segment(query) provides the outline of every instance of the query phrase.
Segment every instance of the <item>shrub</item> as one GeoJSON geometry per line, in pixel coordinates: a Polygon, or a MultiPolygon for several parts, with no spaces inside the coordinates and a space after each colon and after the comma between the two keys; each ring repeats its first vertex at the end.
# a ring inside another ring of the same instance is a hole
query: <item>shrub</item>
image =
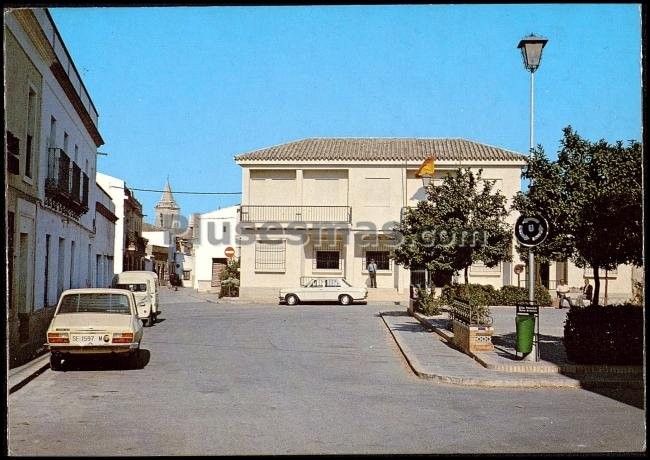
{"type": "Polygon", "coordinates": [[[417,310],[426,315],[429,316],[439,315],[441,312],[441,308],[444,304],[444,301],[440,298],[435,298],[435,294],[434,289],[430,291],[427,289],[418,288],[418,301],[416,306],[417,310]]]}
{"type": "Polygon", "coordinates": [[[240,277],[239,264],[239,260],[230,260],[222,271],[220,276],[221,286],[219,297],[227,296],[230,297],[238,297],[239,293],[240,277]]]}
{"type": "MultiPolygon", "coordinates": [[[[512,286],[503,286],[500,290],[496,290],[492,285],[472,284],[455,284],[443,287],[441,298],[448,303],[454,298],[457,298],[469,302],[474,306],[516,305],[518,303],[524,303],[528,301],[528,288],[523,288],[512,286]]],[[[535,299],[540,306],[547,306],[551,305],[551,296],[548,290],[544,286],[537,284],[535,294],[535,299]]]]}
{"type": "Polygon", "coordinates": [[[567,357],[570,361],[580,364],[642,365],[644,348],[643,339],[643,307],[629,303],[621,305],[593,306],[585,307],[571,307],[568,313],[564,328],[564,341],[567,357]]]}
{"type": "MultiPolygon", "coordinates": [[[[503,286],[500,291],[497,292],[497,297],[493,305],[515,305],[518,303],[524,303],[528,301],[529,297],[528,288],[524,288],[513,286],[503,286]]],[[[552,303],[550,292],[542,285],[537,284],[535,291],[535,301],[541,306],[548,306],[552,303]]]]}

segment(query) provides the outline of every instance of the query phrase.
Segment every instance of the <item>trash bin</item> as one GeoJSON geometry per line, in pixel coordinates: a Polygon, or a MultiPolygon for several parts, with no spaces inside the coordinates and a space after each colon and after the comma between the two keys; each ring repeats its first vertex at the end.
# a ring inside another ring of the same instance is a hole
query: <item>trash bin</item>
{"type": "Polygon", "coordinates": [[[534,331],[535,329],[535,319],[534,315],[516,315],[516,351],[525,354],[532,352],[534,331]]]}

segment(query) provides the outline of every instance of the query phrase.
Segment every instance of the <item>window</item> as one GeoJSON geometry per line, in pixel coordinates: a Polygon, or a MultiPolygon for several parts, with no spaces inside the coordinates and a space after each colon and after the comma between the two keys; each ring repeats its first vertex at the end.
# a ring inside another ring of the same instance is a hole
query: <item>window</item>
{"type": "Polygon", "coordinates": [[[44,273],[44,292],[43,303],[44,307],[48,307],[48,300],[49,278],[49,268],[50,246],[50,242],[51,236],[48,234],[46,234],[45,247],[44,273]]]}
{"type": "Polygon", "coordinates": [[[20,171],[19,159],[20,151],[20,141],[12,132],[7,130],[6,135],[7,166],[7,171],[11,174],[19,175],[20,171]]]}
{"type": "Polygon", "coordinates": [[[377,266],[377,270],[390,270],[390,262],[389,251],[366,251],[365,264],[364,270],[365,269],[367,270],[368,265],[372,259],[377,266]]]}
{"type": "Polygon", "coordinates": [[[63,149],[68,155],[68,151],[69,137],[68,133],[64,131],[64,136],[63,149]]]}
{"type": "Polygon", "coordinates": [[[255,249],[255,270],[264,271],[264,270],[275,271],[285,271],[286,251],[286,240],[267,240],[265,241],[257,241],[255,249]]]}
{"type": "Polygon", "coordinates": [[[340,263],[339,251],[320,251],[316,251],[316,269],[339,269],[340,263]]]}
{"type": "Polygon", "coordinates": [[[121,283],[115,285],[115,288],[120,289],[130,290],[132,292],[147,292],[147,287],[146,283],[137,283],[129,284],[121,283]]]}
{"type": "Polygon", "coordinates": [[[52,148],[56,147],[56,139],[57,121],[52,115],[51,117],[50,128],[49,147],[52,148]]]}
{"type": "Polygon", "coordinates": [[[26,138],[25,161],[25,176],[31,179],[32,175],[33,139],[35,133],[36,113],[36,93],[30,88],[28,96],[27,128],[26,138]]]}
{"type": "Polygon", "coordinates": [[[60,307],[57,314],[76,313],[103,313],[126,314],[130,314],[129,300],[126,295],[118,294],[105,294],[68,294],[62,299],[60,307]]]}
{"type": "Polygon", "coordinates": [[[190,278],[191,270],[183,270],[183,280],[190,280],[190,278]]]}

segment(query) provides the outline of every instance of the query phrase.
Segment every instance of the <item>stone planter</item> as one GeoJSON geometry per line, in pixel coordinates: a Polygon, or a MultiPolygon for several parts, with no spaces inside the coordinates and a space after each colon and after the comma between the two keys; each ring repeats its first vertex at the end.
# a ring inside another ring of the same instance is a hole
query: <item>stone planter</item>
{"type": "Polygon", "coordinates": [[[455,319],[453,322],[453,327],[454,341],[455,345],[465,352],[486,352],[493,351],[494,347],[492,343],[493,327],[489,326],[468,325],[455,319]]]}
{"type": "Polygon", "coordinates": [[[407,311],[410,316],[414,316],[415,311],[419,301],[420,300],[411,298],[409,300],[409,304],[407,308],[407,311]]]}

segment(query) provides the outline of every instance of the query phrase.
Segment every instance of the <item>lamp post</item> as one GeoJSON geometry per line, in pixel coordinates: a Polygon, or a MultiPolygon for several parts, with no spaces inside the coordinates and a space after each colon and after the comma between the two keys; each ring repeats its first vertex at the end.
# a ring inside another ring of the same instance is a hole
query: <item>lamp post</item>
{"type": "MultiPolygon", "coordinates": [[[[530,119],[529,158],[531,158],[534,147],[534,72],[538,69],[541,62],[542,51],[548,41],[546,38],[532,34],[521,39],[517,47],[521,50],[524,66],[530,73],[530,119]]],[[[531,247],[529,254],[529,302],[534,303],[535,281],[535,269],[534,254],[531,247]]],[[[532,179],[530,184],[532,187],[532,179]]]]}
{"type": "MultiPolygon", "coordinates": [[[[520,50],[522,55],[524,67],[530,72],[530,126],[529,149],[529,159],[532,158],[532,154],[534,147],[534,75],[541,62],[542,53],[543,49],[548,41],[548,39],[531,33],[531,35],[524,37],[517,46],[520,50]]],[[[535,263],[533,250],[531,246],[529,253],[528,272],[529,278],[529,301],[532,305],[535,300],[535,263]]],[[[526,356],[529,360],[537,357],[537,350],[535,350],[535,344],[533,344],[533,350],[526,356]]],[[[530,187],[534,183],[531,178],[530,187]]]]}

